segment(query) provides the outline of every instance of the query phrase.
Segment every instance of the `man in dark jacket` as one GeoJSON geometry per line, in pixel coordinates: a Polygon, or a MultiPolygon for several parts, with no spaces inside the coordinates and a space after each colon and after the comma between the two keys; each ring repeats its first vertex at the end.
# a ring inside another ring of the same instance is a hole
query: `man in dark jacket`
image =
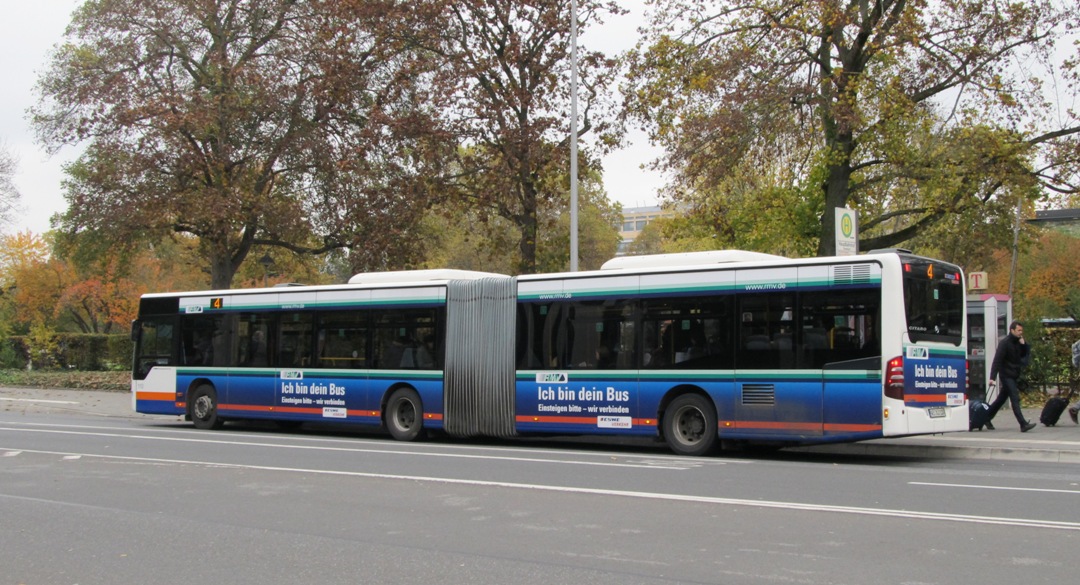
{"type": "MultiPolygon", "coordinates": [[[[1019,321],[1013,321],[1010,325],[1009,333],[998,346],[991,367],[989,387],[995,385],[996,378],[1000,374],[999,394],[990,406],[989,417],[991,421],[1007,399],[1011,401],[1012,409],[1020,425],[1022,432],[1026,432],[1035,427],[1036,423],[1025,420],[1021,408],[1019,390],[1017,382],[1023,368],[1029,363],[1030,349],[1023,337],[1023,327],[1019,321]]],[[[993,430],[993,425],[988,422],[986,428],[993,430]]]]}

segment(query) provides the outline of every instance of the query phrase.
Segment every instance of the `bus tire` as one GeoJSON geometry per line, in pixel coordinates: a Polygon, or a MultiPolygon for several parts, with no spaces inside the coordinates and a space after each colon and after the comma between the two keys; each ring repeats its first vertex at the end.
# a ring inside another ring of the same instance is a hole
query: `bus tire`
{"type": "Polygon", "coordinates": [[[404,441],[414,441],[423,437],[423,407],[418,393],[410,388],[399,388],[392,393],[386,404],[384,421],[388,431],[395,440],[404,441]]]}
{"type": "Polygon", "coordinates": [[[190,400],[190,415],[195,427],[199,429],[209,430],[220,429],[224,422],[218,415],[218,401],[215,388],[209,384],[202,384],[192,392],[190,400]]]}
{"type": "Polygon", "coordinates": [[[717,441],[717,417],[715,409],[709,400],[698,394],[685,394],[675,399],[665,410],[662,429],[664,438],[670,449],[678,455],[697,456],[708,454],[714,449],[717,441]]]}

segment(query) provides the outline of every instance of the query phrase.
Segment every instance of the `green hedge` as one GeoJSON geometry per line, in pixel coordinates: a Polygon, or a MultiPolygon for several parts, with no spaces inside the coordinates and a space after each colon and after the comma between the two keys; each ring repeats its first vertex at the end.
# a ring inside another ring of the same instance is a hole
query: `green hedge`
{"type": "MultiPolygon", "coordinates": [[[[1036,326],[1031,328],[1036,336],[1027,338],[1032,345],[1032,361],[1022,377],[1028,382],[1027,390],[1046,392],[1052,387],[1056,387],[1058,391],[1066,391],[1071,384],[1077,383],[1080,373],[1071,366],[1071,345],[1080,339],[1080,329],[1064,327],[1043,328],[1036,326]]],[[[1026,334],[1030,327],[1025,327],[1026,334]]]]}
{"type": "MultiPolygon", "coordinates": [[[[128,335],[77,334],[60,333],[55,335],[47,350],[33,357],[33,369],[71,369],[83,371],[109,371],[126,370],[130,368],[133,345],[128,335]]],[[[30,361],[31,344],[29,336],[11,336],[5,339],[0,339],[0,368],[25,369],[30,361]]]]}
{"type": "Polygon", "coordinates": [[[0,386],[26,388],[67,389],[117,391],[130,391],[130,373],[125,371],[105,372],[88,372],[72,370],[64,371],[56,370],[50,371],[34,370],[36,371],[0,369],[0,386]]]}

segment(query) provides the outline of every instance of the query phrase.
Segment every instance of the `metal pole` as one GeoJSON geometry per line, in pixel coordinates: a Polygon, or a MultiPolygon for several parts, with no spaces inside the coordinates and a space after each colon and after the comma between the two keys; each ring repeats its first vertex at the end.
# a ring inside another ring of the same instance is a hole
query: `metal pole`
{"type": "Polygon", "coordinates": [[[571,125],[570,150],[570,272],[578,272],[578,138],[577,105],[578,76],[577,69],[577,0],[571,0],[571,125]]]}
{"type": "Polygon", "coordinates": [[[1018,200],[1014,225],[1014,237],[1008,294],[1011,299],[1014,291],[1014,283],[1017,269],[1018,249],[1018,240],[1020,228],[1022,205],[1022,197],[1018,197],[1018,200]]]}

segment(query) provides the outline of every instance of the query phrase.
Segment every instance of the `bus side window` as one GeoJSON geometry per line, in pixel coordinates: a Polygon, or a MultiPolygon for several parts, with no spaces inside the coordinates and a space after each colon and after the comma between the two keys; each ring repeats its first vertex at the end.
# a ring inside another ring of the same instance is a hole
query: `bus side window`
{"type": "Polygon", "coordinates": [[[740,343],[736,368],[741,369],[790,369],[795,367],[795,345],[793,339],[793,295],[786,293],[768,293],[766,294],[745,294],[739,298],[739,327],[740,343]]]}
{"type": "Polygon", "coordinates": [[[879,290],[873,289],[811,292],[801,295],[800,302],[802,349],[799,355],[800,368],[819,369],[828,364],[844,362],[881,355],[881,345],[879,328],[880,310],[879,290]]]}
{"type": "Polygon", "coordinates": [[[249,367],[267,367],[270,363],[268,342],[269,338],[270,320],[268,315],[255,313],[240,314],[238,331],[239,343],[238,349],[239,355],[238,365],[249,367]]]}
{"type": "Polygon", "coordinates": [[[730,369],[734,367],[734,352],[732,346],[732,338],[735,327],[733,319],[734,296],[726,293],[713,295],[666,299],[649,299],[642,302],[642,353],[638,361],[643,368],[716,369],[730,369]]]}
{"type": "Polygon", "coordinates": [[[292,312],[294,313],[283,313],[280,318],[278,352],[277,358],[279,367],[307,367],[311,365],[311,357],[313,334],[313,315],[309,313],[292,312]]]}
{"type": "Polygon", "coordinates": [[[435,309],[418,308],[378,311],[373,317],[373,351],[374,367],[382,369],[436,369],[442,361],[444,349],[438,343],[439,314],[435,309]]]}
{"type": "Polygon", "coordinates": [[[320,312],[316,354],[320,368],[366,368],[367,361],[369,325],[367,311],[350,310],[326,312],[320,312]]]}

